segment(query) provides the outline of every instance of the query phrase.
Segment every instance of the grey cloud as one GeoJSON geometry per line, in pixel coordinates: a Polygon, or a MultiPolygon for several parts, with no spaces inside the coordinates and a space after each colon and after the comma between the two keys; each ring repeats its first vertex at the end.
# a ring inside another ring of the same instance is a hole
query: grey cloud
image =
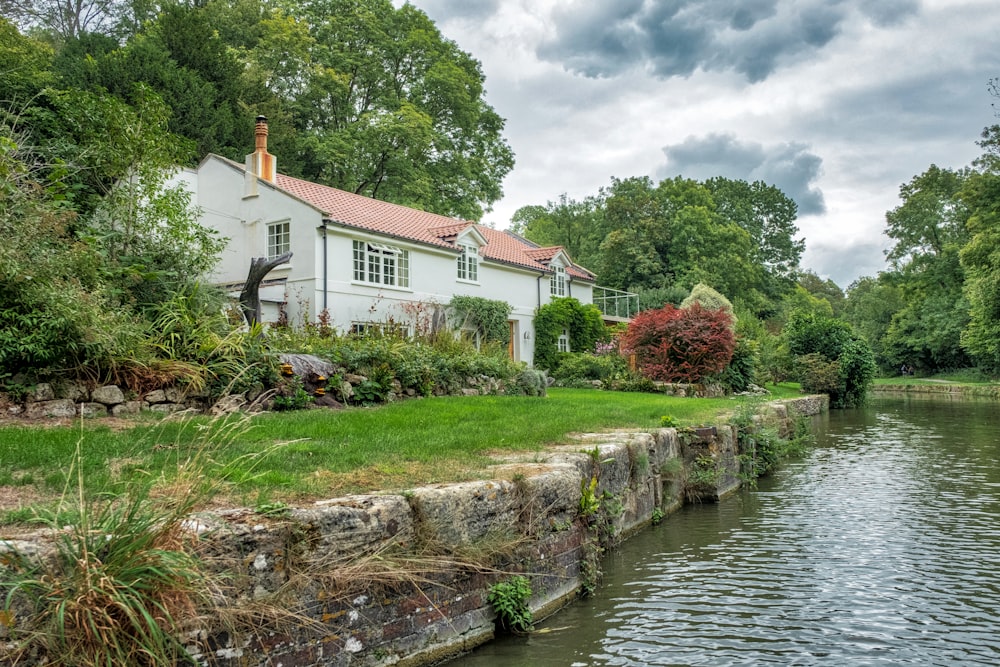
{"type": "Polygon", "coordinates": [[[841,244],[835,245],[812,244],[807,241],[807,248],[803,258],[802,265],[822,277],[831,279],[842,289],[848,288],[854,281],[863,276],[874,276],[885,269],[884,245],[869,241],[861,241],[846,245],[841,244]]]}
{"type": "Polygon", "coordinates": [[[881,27],[897,25],[920,10],[920,0],[880,0],[876,2],[864,3],[859,6],[860,11],[870,19],[876,25],[881,27]]]}
{"type": "Polygon", "coordinates": [[[734,136],[726,134],[711,134],[705,137],[688,137],[681,143],[663,147],[668,163],[658,171],[661,178],[679,174],[688,178],[703,180],[717,176],[750,181],[759,180],[777,187],[797,203],[800,215],[823,214],[826,208],[822,191],[813,185],[820,173],[823,159],[810,152],[807,144],[789,143],[766,147],[758,143],[738,141],[734,136]]]}
{"type": "Polygon", "coordinates": [[[483,19],[496,13],[500,4],[500,0],[419,0],[418,5],[432,19],[439,23],[451,18],[462,18],[483,19]]]}
{"type": "Polygon", "coordinates": [[[556,36],[539,47],[538,54],[541,59],[562,63],[566,69],[590,77],[613,76],[633,67],[646,68],[659,77],[689,76],[697,69],[740,72],[751,81],[764,80],[783,62],[820,49],[837,36],[854,6],[874,24],[885,27],[896,24],[919,9],[918,0],[888,0],[872,3],[868,0],[752,0],[736,3],[731,0],[632,0],[620,3],[596,3],[591,0],[575,0],[554,10],[553,18],[557,28],[556,36]]]}

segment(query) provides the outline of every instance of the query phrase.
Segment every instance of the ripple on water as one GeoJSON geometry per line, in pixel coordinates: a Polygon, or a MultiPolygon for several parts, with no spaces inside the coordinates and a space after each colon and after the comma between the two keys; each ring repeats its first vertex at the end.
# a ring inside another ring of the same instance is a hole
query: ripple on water
{"type": "Polygon", "coordinates": [[[502,666],[789,665],[999,665],[1000,657],[1000,476],[998,469],[1000,419],[995,404],[897,402],[884,402],[869,410],[833,413],[815,449],[802,460],[789,463],[757,490],[716,505],[691,506],[627,543],[607,560],[605,582],[597,596],[571,607],[550,621],[552,634],[496,643],[454,664],[502,666]]]}

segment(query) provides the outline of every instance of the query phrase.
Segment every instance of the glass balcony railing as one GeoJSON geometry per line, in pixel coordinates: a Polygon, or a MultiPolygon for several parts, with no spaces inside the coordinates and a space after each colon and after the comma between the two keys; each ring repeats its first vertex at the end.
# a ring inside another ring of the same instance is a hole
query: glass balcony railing
{"type": "Polygon", "coordinates": [[[623,320],[631,319],[638,311],[638,294],[599,286],[594,286],[593,291],[593,302],[605,316],[623,320]]]}

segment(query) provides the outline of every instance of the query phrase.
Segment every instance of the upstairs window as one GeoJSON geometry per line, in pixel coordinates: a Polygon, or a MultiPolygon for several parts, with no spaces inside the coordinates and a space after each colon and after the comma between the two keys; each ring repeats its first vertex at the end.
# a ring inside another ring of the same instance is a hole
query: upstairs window
{"type": "Polygon", "coordinates": [[[290,221],[285,221],[281,222],[267,224],[267,259],[273,259],[290,251],[290,221]]]}
{"type": "Polygon", "coordinates": [[[460,245],[460,253],[457,260],[457,279],[472,282],[478,282],[478,274],[479,252],[477,247],[469,245],[460,245]]]}
{"type": "Polygon", "coordinates": [[[564,266],[557,264],[552,264],[550,268],[554,271],[550,279],[550,292],[553,297],[566,297],[566,272],[564,266]]]}
{"type": "Polygon", "coordinates": [[[409,257],[407,251],[394,246],[378,243],[355,240],[353,244],[353,279],[358,282],[404,288],[409,288],[409,257]]]}

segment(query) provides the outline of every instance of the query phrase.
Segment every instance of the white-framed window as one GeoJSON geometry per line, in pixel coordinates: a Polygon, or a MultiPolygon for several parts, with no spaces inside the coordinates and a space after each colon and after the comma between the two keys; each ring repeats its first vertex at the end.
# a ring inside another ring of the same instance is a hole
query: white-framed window
{"type": "Polygon", "coordinates": [[[550,292],[553,297],[566,297],[566,274],[565,267],[559,264],[553,263],[551,266],[553,273],[550,279],[550,292]]]}
{"type": "Polygon", "coordinates": [[[290,222],[286,220],[281,222],[269,223],[267,226],[267,258],[272,259],[290,251],[290,222]]]}
{"type": "Polygon", "coordinates": [[[412,330],[408,325],[392,322],[360,321],[353,321],[350,328],[349,333],[356,336],[387,336],[399,338],[408,338],[412,336],[412,330]]]}
{"type": "Polygon", "coordinates": [[[409,288],[409,256],[408,251],[387,244],[353,240],[353,279],[358,282],[404,288],[409,288]]]}
{"type": "Polygon", "coordinates": [[[557,347],[559,352],[570,352],[569,337],[569,333],[567,329],[563,329],[562,332],[557,341],[557,347]]]}
{"type": "Polygon", "coordinates": [[[479,248],[472,245],[460,245],[460,253],[457,259],[457,279],[472,282],[478,282],[479,248]]]}

